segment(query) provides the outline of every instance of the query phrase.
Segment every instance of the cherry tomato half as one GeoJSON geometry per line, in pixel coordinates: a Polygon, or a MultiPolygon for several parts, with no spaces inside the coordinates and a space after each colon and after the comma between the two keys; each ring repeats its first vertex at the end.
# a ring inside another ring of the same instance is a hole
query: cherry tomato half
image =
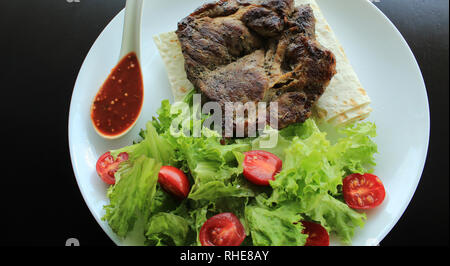
{"type": "Polygon", "coordinates": [[[101,156],[98,160],[96,164],[96,170],[101,179],[106,183],[111,185],[115,184],[115,173],[117,172],[119,164],[124,161],[128,160],[129,156],[126,152],[120,153],[114,161],[114,159],[110,152],[107,152],[101,156]]]}
{"type": "Polygon", "coordinates": [[[380,179],[375,175],[367,173],[363,175],[359,174],[352,174],[346,177],[343,181],[343,195],[346,202],[349,207],[355,209],[370,209],[379,206],[383,201],[385,197],[385,189],[380,179]]]}
{"type": "Polygon", "coordinates": [[[243,226],[237,217],[232,213],[220,213],[208,219],[203,225],[200,230],[199,234],[199,238],[202,246],[238,246],[242,243],[246,236],[245,231],[243,226]]]}
{"type": "Polygon", "coordinates": [[[308,236],[305,246],[329,246],[329,235],[326,229],[319,224],[317,223],[306,221],[302,221],[302,224],[304,228],[302,232],[303,234],[307,234],[308,236]]]}
{"type": "Polygon", "coordinates": [[[159,172],[158,179],[159,184],[161,185],[163,189],[179,198],[185,198],[189,195],[190,187],[189,181],[185,174],[182,171],[175,167],[169,166],[162,166],[159,172]]]}
{"type": "Polygon", "coordinates": [[[258,151],[256,150],[254,151],[245,152],[245,158],[243,164],[244,169],[243,173],[246,179],[253,183],[257,185],[265,186],[269,186],[269,180],[275,180],[274,176],[281,171],[282,165],[282,161],[275,155],[269,152],[265,151],[258,151]]]}

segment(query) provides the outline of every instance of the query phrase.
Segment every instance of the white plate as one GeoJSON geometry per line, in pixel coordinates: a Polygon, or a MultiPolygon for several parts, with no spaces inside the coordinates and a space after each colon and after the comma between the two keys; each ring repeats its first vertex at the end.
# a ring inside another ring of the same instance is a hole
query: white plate
{"type": "MultiPolygon", "coordinates": [[[[373,100],[372,106],[374,110],[369,119],[377,124],[378,132],[377,143],[379,148],[376,171],[384,183],[387,191],[387,198],[379,208],[368,212],[368,221],[363,229],[358,230],[353,240],[353,245],[377,245],[390,231],[404,212],[415,191],[421,176],[427,153],[429,137],[429,110],[426,90],[420,70],[408,45],[395,27],[373,4],[365,0],[318,0],[319,5],[343,46],[362,83],[373,100]]],[[[168,0],[164,1],[145,1],[142,24],[142,53],[141,57],[145,91],[145,100],[142,114],[135,128],[121,139],[112,141],[104,140],[95,133],[90,121],[90,103],[106,77],[117,62],[120,48],[124,11],[120,12],[109,24],[100,35],[89,52],[80,70],[73,92],[69,117],[69,144],[73,168],[81,192],[90,210],[97,221],[111,239],[118,245],[139,244],[135,240],[123,241],[114,235],[107,223],[100,220],[104,213],[102,206],[107,204],[106,192],[107,187],[98,177],[95,170],[95,164],[98,157],[107,150],[129,145],[138,136],[138,132],[155,113],[162,99],[172,99],[166,72],[162,61],[152,39],[153,35],[174,30],[179,20],[187,15],[205,1],[199,0],[168,0]]]]}

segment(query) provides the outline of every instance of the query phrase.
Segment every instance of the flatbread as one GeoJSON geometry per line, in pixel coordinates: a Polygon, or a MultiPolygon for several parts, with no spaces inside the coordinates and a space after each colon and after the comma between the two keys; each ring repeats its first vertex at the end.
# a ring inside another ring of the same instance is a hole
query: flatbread
{"type": "Polygon", "coordinates": [[[335,125],[343,125],[358,121],[364,120],[365,119],[369,116],[372,111],[372,109],[368,104],[360,106],[350,110],[348,110],[334,117],[327,121],[329,123],[335,125]]]}
{"type": "MultiPolygon", "coordinates": [[[[324,47],[332,51],[336,58],[336,74],[331,81],[325,92],[318,101],[314,108],[314,116],[319,120],[338,126],[367,118],[370,114],[372,110],[370,106],[371,101],[358,78],[358,77],[345,54],[344,50],[329,25],[315,0],[295,0],[296,6],[305,4],[309,4],[313,10],[316,18],[316,38],[324,47]]],[[[184,59],[179,41],[175,32],[169,32],[154,36],[154,40],[163,60],[165,64],[175,101],[180,101],[188,91],[194,87],[187,77],[184,65],[184,59]]]]}
{"type": "Polygon", "coordinates": [[[194,88],[193,84],[188,80],[184,65],[184,59],[179,41],[177,36],[175,32],[168,32],[153,37],[155,43],[165,64],[166,69],[171,87],[172,93],[175,101],[179,101],[183,99],[186,94],[192,89],[194,88]]]}
{"type": "Polygon", "coordinates": [[[371,101],[370,98],[359,81],[358,77],[345,54],[345,51],[332,30],[315,0],[295,0],[296,6],[309,4],[313,10],[316,20],[316,38],[322,45],[333,52],[336,58],[336,74],[331,81],[325,92],[318,101],[315,106],[315,116],[324,121],[337,125],[344,124],[363,119],[369,116],[372,110],[369,105],[371,101]]]}

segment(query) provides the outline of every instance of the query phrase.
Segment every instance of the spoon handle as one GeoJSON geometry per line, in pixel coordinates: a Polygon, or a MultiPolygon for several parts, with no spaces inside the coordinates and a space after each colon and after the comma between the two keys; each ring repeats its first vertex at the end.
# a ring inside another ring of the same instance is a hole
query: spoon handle
{"type": "Polygon", "coordinates": [[[140,61],[140,43],[141,23],[143,0],[127,0],[125,10],[124,24],[122,40],[120,55],[120,59],[126,55],[131,52],[135,52],[140,61]]]}

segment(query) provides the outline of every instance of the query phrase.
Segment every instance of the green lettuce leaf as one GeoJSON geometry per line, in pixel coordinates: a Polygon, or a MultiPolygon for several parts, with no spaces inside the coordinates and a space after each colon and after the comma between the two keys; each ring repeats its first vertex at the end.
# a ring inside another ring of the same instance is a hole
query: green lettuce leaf
{"type": "Polygon", "coordinates": [[[363,122],[345,127],[339,130],[340,137],[335,145],[332,146],[328,152],[327,156],[334,164],[346,171],[347,174],[356,173],[372,172],[372,167],[376,165],[374,155],[378,152],[376,144],[373,139],[376,135],[376,126],[374,123],[366,122],[363,122]]]}
{"type": "Polygon", "coordinates": [[[112,156],[115,158],[120,153],[124,152],[128,153],[129,157],[129,161],[135,161],[138,157],[144,156],[155,159],[155,160],[163,165],[167,165],[173,163],[174,157],[174,149],[170,143],[164,138],[158,134],[154,126],[150,121],[146,125],[146,129],[143,134],[141,134],[144,138],[141,142],[119,149],[110,151],[112,156]]]}
{"type": "Polygon", "coordinates": [[[170,212],[175,210],[179,207],[180,203],[180,200],[174,197],[162,189],[160,185],[158,184],[157,183],[156,190],[156,191],[153,197],[152,203],[150,209],[150,213],[155,214],[161,212],[170,212]]]}
{"type": "Polygon", "coordinates": [[[116,184],[110,187],[107,194],[110,201],[109,205],[104,206],[106,213],[102,219],[107,221],[113,231],[120,237],[125,237],[134,227],[137,220],[141,218],[146,222],[149,218],[152,201],[155,194],[159,170],[162,165],[153,159],[142,156],[135,160],[126,162],[116,173],[116,184]]]}
{"type": "Polygon", "coordinates": [[[148,227],[146,234],[147,240],[147,244],[150,245],[160,246],[175,245],[179,246],[181,245],[185,245],[190,232],[190,223],[191,222],[180,216],[170,213],[161,212],[152,216],[149,222],[148,227]]]}
{"type": "Polygon", "coordinates": [[[243,171],[242,165],[243,155],[239,152],[248,150],[249,146],[245,144],[221,145],[219,137],[212,136],[199,138],[185,137],[178,137],[177,142],[178,158],[185,162],[186,166],[193,178],[194,182],[188,197],[193,200],[202,200],[213,201],[216,199],[224,197],[250,197],[254,195],[252,190],[242,184],[242,176],[240,176],[243,171]]]}
{"type": "Polygon", "coordinates": [[[302,218],[298,211],[298,205],[294,202],[286,202],[278,207],[271,208],[257,203],[247,206],[245,210],[245,218],[248,225],[252,240],[255,246],[303,246],[306,242],[307,235],[302,233],[303,227],[299,222],[302,218]]]}
{"type": "Polygon", "coordinates": [[[316,201],[320,204],[315,204],[314,208],[308,210],[307,214],[309,218],[320,223],[330,232],[336,233],[344,244],[351,244],[351,241],[355,233],[355,229],[359,227],[363,227],[366,216],[364,213],[360,213],[351,209],[343,202],[327,194],[316,196],[320,199],[316,201]]]}
{"type": "Polygon", "coordinates": [[[190,226],[194,233],[195,231],[195,240],[192,244],[192,245],[201,246],[201,243],[199,239],[199,233],[201,228],[206,221],[207,219],[208,210],[209,204],[206,204],[202,206],[197,206],[189,211],[189,215],[191,223],[190,226]]]}
{"type": "MultiPolygon", "coordinates": [[[[176,109],[170,104],[169,100],[163,100],[160,107],[156,112],[158,116],[153,118],[152,123],[155,128],[159,134],[163,134],[169,132],[173,120],[177,118],[181,114],[181,110],[176,109]]],[[[193,96],[196,90],[192,90],[186,94],[182,103],[186,103],[192,106],[193,96]]]]}

